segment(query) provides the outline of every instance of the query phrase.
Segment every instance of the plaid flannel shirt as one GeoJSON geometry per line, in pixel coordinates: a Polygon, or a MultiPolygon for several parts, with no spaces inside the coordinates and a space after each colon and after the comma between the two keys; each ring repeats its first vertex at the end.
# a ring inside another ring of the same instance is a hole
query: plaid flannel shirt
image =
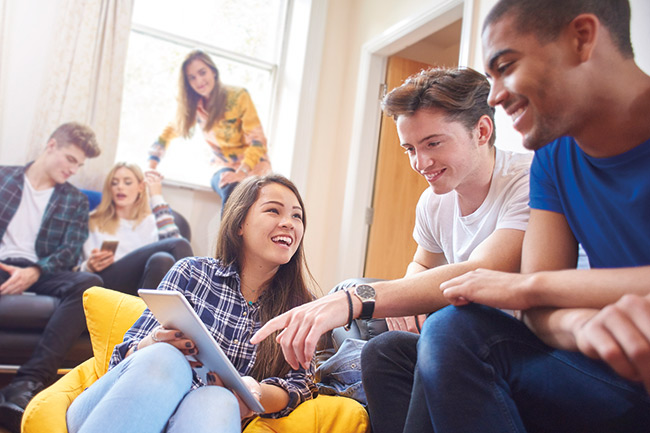
{"type": "MultiPolygon", "coordinates": [[[[221,348],[241,375],[249,375],[256,361],[256,346],[250,343],[250,338],[261,327],[259,307],[258,303],[248,304],[240,290],[240,278],[235,268],[222,266],[218,260],[206,257],[190,257],[178,261],[164,278],[157,290],[178,290],[185,296],[221,348]]],[[[285,417],[302,402],[310,399],[317,394],[317,389],[313,381],[314,366],[312,362],[309,370],[292,370],[284,377],[265,378],[262,382],[283,388],[289,395],[289,403],[282,411],[263,415],[273,418],[285,417]]],[[[149,334],[159,323],[147,308],[129,331],[125,334],[123,342],[115,347],[110,362],[109,369],[121,362],[131,346],[138,343],[149,334]]],[[[205,385],[199,375],[194,371],[192,389],[205,385]]]]}
{"type": "MultiPolygon", "coordinates": [[[[41,270],[42,275],[71,270],[77,263],[80,256],[83,244],[88,236],[88,201],[85,195],[68,182],[55,185],[54,191],[46,208],[35,244],[35,251],[38,258],[36,264],[41,270]]],[[[24,175],[28,166],[0,166],[0,239],[3,237],[10,222],[17,210],[21,200],[24,183],[24,175]]]]}

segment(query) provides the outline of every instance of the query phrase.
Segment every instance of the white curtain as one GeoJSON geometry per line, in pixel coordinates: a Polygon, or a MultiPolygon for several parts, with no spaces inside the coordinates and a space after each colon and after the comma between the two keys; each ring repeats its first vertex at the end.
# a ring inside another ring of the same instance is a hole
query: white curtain
{"type": "Polygon", "coordinates": [[[100,190],[106,173],[113,164],[115,158],[119,128],[124,72],[133,5],[133,0],[66,0],[62,3],[53,50],[49,55],[48,70],[43,82],[42,95],[35,117],[33,135],[29,152],[30,160],[39,155],[50,134],[58,125],[70,121],[76,121],[90,125],[96,133],[102,152],[99,157],[87,160],[84,166],[74,178],[74,183],[79,187],[100,190]]]}

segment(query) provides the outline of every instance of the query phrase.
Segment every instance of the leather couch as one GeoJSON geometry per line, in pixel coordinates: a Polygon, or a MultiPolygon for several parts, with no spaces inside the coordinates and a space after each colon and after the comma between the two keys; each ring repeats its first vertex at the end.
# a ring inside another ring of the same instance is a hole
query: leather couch
{"type": "MultiPolygon", "coordinates": [[[[58,298],[48,296],[25,293],[21,295],[0,296],[0,371],[16,371],[18,367],[29,359],[40,338],[42,332],[58,303],[58,298]]],[[[74,367],[92,356],[92,351],[89,335],[85,331],[69,351],[61,368],[68,369],[74,367]]],[[[186,219],[176,211],[172,210],[176,223],[185,239],[191,240],[191,229],[186,219]]]]}

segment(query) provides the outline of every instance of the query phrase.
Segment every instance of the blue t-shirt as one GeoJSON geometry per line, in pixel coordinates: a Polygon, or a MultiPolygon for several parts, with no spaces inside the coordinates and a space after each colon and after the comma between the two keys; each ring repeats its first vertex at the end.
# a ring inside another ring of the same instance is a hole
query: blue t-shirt
{"type": "Polygon", "coordinates": [[[584,246],[592,268],[611,268],[650,265],[650,139],[623,154],[608,158],[593,158],[583,152],[572,137],[562,137],[536,151],[531,168],[530,183],[530,208],[559,212],[565,216],[576,239],[584,246]]]}

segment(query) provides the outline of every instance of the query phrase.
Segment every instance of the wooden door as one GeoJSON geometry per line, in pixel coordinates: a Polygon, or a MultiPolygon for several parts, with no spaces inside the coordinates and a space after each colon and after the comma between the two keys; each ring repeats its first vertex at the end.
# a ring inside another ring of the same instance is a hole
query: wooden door
{"type": "MultiPolygon", "coordinates": [[[[424,178],[413,170],[410,166],[408,157],[400,146],[395,124],[392,118],[382,115],[373,201],[373,218],[370,227],[364,274],[364,277],[388,279],[402,278],[418,246],[413,239],[412,234],[415,221],[415,208],[420,195],[429,186],[424,178]]],[[[388,61],[386,82],[388,91],[402,84],[408,76],[430,67],[428,64],[393,56],[388,61]]]]}

